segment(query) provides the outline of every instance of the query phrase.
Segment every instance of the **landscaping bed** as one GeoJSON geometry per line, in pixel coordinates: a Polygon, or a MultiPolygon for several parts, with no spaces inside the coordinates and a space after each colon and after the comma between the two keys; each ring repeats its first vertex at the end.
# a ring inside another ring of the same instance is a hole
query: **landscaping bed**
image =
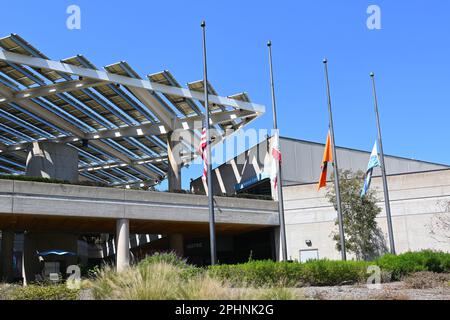
{"type": "Polygon", "coordinates": [[[279,299],[283,300],[304,299],[388,299],[392,300],[403,299],[450,299],[450,253],[428,251],[410,252],[398,255],[386,255],[374,261],[341,261],[319,260],[304,263],[292,262],[250,261],[246,263],[233,265],[218,265],[205,268],[195,267],[178,258],[173,254],[156,254],[148,258],[120,273],[115,272],[111,266],[105,266],[91,274],[91,278],[82,280],[80,290],[69,290],[65,284],[47,285],[33,284],[24,288],[16,285],[0,285],[0,300],[90,300],[94,299],[155,300],[171,299],[192,300],[215,299],[219,300],[236,299],[279,299]],[[378,288],[367,285],[367,278],[371,275],[367,271],[369,266],[378,266],[381,271],[381,283],[378,288]]]}

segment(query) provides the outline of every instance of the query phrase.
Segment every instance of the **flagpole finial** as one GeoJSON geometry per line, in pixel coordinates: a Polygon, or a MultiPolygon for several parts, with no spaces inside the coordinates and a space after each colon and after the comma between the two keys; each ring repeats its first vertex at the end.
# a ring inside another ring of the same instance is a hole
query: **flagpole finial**
{"type": "Polygon", "coordinates": [[[267,42],[267,46],[270,47],[271,47],[272,44],[270,40],[267,42]]]}
{"type": "Polygon", "coordinates": [[[371,76],[373,78],[375,74],[373,73],[375,72],[371,72],[370,74],[370,78],[371,76]]]}
{"type": "Polygon", "coordinates": [[[201,26],[202,28],[206,26],[206,24],[204,20],[201,22],[201,26]]]}
{"type": "Polygon", "coordinates": [[[324,58],[323,61],[324,64],[327,64],[328,61],[327,58],[324,58]]]}

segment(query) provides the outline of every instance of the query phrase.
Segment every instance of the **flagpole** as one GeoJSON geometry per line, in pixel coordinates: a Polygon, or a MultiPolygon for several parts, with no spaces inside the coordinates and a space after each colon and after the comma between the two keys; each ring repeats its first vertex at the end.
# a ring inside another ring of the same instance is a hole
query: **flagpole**
{"type": "Polygon", "coordinates": [[[345,241],[341,203],[339,181],[339,176],[337,156],[335,142],[333,123],[331,103],[331,98],[329,80],[328,74],[327,59],[323,59],[326,80],[327,98],[328,102],[329,122],[329,127],[330,131],[331,141],[334,163],[333,167],[334,169],[334,178],[336,198],[337,204],[338,218],[340,239],[341,255],[342,260],[346,261],[346,254],[345,241]]]}
{"type": "MultiPolygon", "coordinates": [[[[285,225],[284,208],[283,197],[282,184],[281,161],[278,161],[277,170],[277,181],[278,203],[279,218],[280,230],[280,237],[282,253],[282,260],[287,262],[287,246],[285,225]]],[[[271,41],[268,41],[267,46],[268,46],[269,58],[270,78],[271,94],[272,100],[273,122],[273,127],[276,134],[276,139],[279,139],[277,122],[276,104],[273,74],[272,58],[271,41]]],[[[281,149],[279,142],[278,144],[279,148],[281,149]]]]}
{"type": "Polygon", "coordinates": [[[206,50],[206,24],[203,20],[201,24],[203,36],[203,53],[204,75],[203,79],[204,83],[205,109],[205,116],[206,138],[206,146],[207,178],[208,197],[209,215],[209,220],[210,242],[211,265],[215,265],[217,261],[216,242],[215,229],[214,204],[213,199],[212,173],[211,152],[211,147],[210,140],[211,142],[210,127],[209,100],[208,91],[207,65],[206,50]]]}
{"type": "Polygon", "coordinates": [[[378,136],[378,142],[380,154],[381,170],[382,174],[384,195],[387,220],[390,248],[390,252],[395,255],[395,247],[393,230],[391,213],[388,187],[386,175],[384,156],[381,131],[379,116],[378,108],[378,104],[376,91],[375,80],[375,76],[373,72],[370,75],[372,80],[372,84],[374,99],[374,106],[376,117],[378,136]]]}

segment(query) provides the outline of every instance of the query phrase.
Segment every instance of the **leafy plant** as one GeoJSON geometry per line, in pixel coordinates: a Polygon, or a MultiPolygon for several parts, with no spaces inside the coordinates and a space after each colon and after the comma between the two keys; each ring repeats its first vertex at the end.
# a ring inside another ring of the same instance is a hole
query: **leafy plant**
{"type": "MultiPolygon", "coordinates": [[[[353,252],[358,260],[372,260],[387,252],[384,236],[377,224],[376,219],[381,210],[377,205],[377,200],[375,191],[372,187],[363,198],[360,194],[364,179],[364,174],[360,171],[353,173],[348,170],[344,171],[339,171],[339,182],[341,201],[341,205],[345,238],[345,244],[347,252],[353,252]]],[[[336,194],[334,184],[331,184],[326,195],[337,211],[337,205],[336,194]]],[[[340,251],[341,249],[339,233],[333,233],[332,237],[336,242],[336,248],[340,251]]],[[[334,224],[338,225],[338,218],[334,224]]]]}
{"type": "Polygon", "coordinates": [[[68,289],[65,284],[43,285],[39,285],[34,284],[24,287],[17,287],[8,294],[8,299],[13,300],[77,300],[79,297],[79,290],[68,289]]]}
{"type": "Polygon", "coordinates": [[[384,270],[391,272],[391,280],[400,280],[407,275],[415,272],[428,271],[440,273],[445,272],[450,272],[450,253],[447,253],[429,250],[425,250],[418,252],[408,252],[398,255],[387,254],[376,260],[376,263],[384,270]]]}
{"type": "Polygon", "coordinates": [[[252,261],[247,263],[234,265],[219,265],[209,267],[208,274],[214,277],[231,283],[236,286],[247,286],[249,285],[262,287],[267,286],[280,287],[284,286],[291,287],[336,285],[357,283],[365,279],[365,276],[367,264],[365,262],[351,261],[344,262],[342,261],[317,260],[304,263],[275,262],[267,260],[265,261],[252,261]]]}

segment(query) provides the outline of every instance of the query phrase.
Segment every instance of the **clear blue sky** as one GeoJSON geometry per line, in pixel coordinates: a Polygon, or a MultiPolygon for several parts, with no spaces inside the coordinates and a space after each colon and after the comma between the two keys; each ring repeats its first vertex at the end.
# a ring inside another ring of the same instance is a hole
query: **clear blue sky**
{"type": "MultiPolygon", "coordinates": [[[[450,2],[442,0],[424,1],[415,0],[281,1],[121,1],[51,0],[31,1],[18,0],[2,3],[1,34],[18,33],[53,59],[60,59],[81,53],[100,67],[124,59],[142,75],[169,69],[182,84],[202,78],[201,31],[199,24],[203,18],[207,21],[209,78],[221,95],[229,95],[246,90],[254,102],[266,105],[268,113],[253,124],[259,128],[271,128],[270,97],[266,45],[268,39],[272,39],[280,130],[282,136],[324,142],[327,130],[327,113],[322,58],[328,56],[337,145],[367,150],[371,150],[376,134],[369,72],[376,72],[385,153],[405,157],[450,164],[450,136],[447,129],[450,117],[450,43],[448,39],[450,28],[450,2]],[[369,30],[366,26],[366,9],[371,3],[381,7],[382,30],[369,30]],[[66,29],[66,9],[71,3],[81,7],[81,30],[66,29]]],[[[186,176],[198,177],[202,171],[198,168],[189,170],[186,176]]]]}

